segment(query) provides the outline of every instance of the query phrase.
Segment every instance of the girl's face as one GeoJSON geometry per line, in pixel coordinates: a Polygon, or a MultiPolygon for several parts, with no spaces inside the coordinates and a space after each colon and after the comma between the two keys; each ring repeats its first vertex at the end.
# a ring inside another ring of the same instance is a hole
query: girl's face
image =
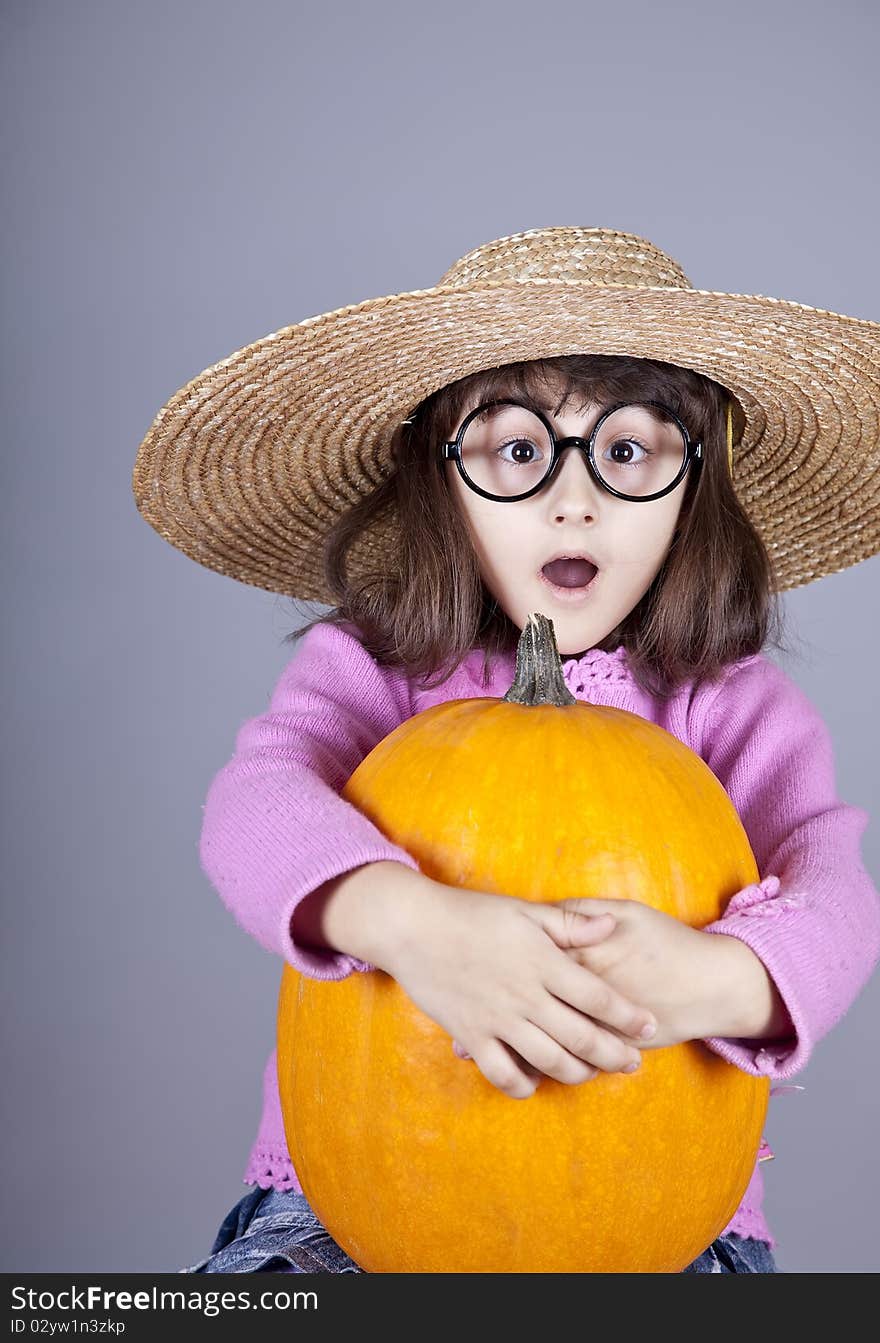
{"type": "MultiPolygon", "coordinates": [[[[579,654],[600,643],[631,611],[651,585],[669,550],[687,487],[689,472],[670,494],[646,503],[618,499],[594,482],[582,452],[567,449],[551,481],[532,497],[514,502],[498,502],[483,498],[464,484],[453,461],[446,463],[451,491],[470,531],[486,587],[518,628],[523,629],[530,613],[539,612],[552,619],[560,656],[579,654]],[[600,569],[586,590],[574,601],[566,601],[542,580],[541,567],[554,556],[585,551],[600,569]]],[[[578,435],[587,438],[606,404],[591,401],[583,411],[566,408],[555,416],[551,408],[559,402],[549,387],[542,407],[558,436],[578,435]]],[[[453,437],[475,401],[466,406],[449,437],[453,437]]]]}

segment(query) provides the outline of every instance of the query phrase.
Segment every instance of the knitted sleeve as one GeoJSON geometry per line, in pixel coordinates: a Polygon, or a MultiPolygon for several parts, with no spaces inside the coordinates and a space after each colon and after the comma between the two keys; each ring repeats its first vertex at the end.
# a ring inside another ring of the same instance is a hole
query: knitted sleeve
{"type": "Polygon", "coordinates": [[[703,756],[735,804],[751,844],[762,880],[733,895],[721,917],[703,931],[738,937],[760,958],[780,993],[795,1030],[794,1038],[778,1041],[708,1038],[704,1044],[750,1074],[786,1079],[804,1069],[816,1044],[843,1017],[871,976],[880,958],[880,896],[861,861],[860,842],[869,814],[837,798],[832,744],[828,730],[816,707],[782,669],[763,657],[736,664],[709,706],[703,738],[703,756]]]}
{"type": "Polygon", "coordinates": [[[320,979],[342,979],[355,970],[373,969],[368,963],[341,952],[296,945],[291,936],[291,919],[299,902],[329,879],[369,862],[393,860],[420,871],[417,861],[404,849],[389,842],[365,815],[339,795],[350,775],[376,744],[412,714],[409,684],[401,673],[378,666],[353,633],[326,623],[307,630],[272,694],[269,711],[245,721],[238,731],[232,758],[212,780],[203,809],[200,854],[201,867],[240,925],[268,950],[276,952],[303,974],[320,979]]]}

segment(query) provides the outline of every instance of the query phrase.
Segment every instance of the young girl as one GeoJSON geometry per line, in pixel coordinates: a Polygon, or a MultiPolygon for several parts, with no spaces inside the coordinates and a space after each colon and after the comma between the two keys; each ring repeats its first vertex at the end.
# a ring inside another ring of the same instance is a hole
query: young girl
{"type": "MultiPolygon", "coordinates": [[[[842,569],[880,550],[877,468],[880,326],[776,299],[694,290],[676,263],[645,239],[612,230],[571,227],[532,230],[483,245],[457,262],[435,288],[366,301],[278,331],[205,371],[162,408],[139,451],[133,483],[139,510],[164,537],[200,563],[254,586],[331,606],[308,625],[263,714],[246,721],[207,795],[201,843],[203,869],[245,930],[304,974],[331,980],[381,967],[447,1032],[457,1056],[513,1099],[527,1099],[547,1075],[570,1086],[639,1066],[641,1051],[695,1039],[743,1070],[779,1081],[795,1076],[859,994],[880,958],[880,900],[859,856],[867,813],[837,799],[830,736],[814,705],[762,650],[781,646],[777,593],[842,569]],[[703,757],[730,795],[747,832],[762,879],[733,896],[719,921],[697,931],[636,901],[577,899],[547,905],[439,884],[339,794],[351,773],[378,742],[410,716],[447,699],[504,694],[512,682],[517,640],[531,612],[551,617],[569,691],[587,702],[625,708],[663,726],[703,757]]],[[[254,1186],[227,1214],[208,1256],[182,1272],[361,1272],[319,1223],[305,1199],[285,1143],[273,1050],[265,1066],[262,1116],[243,1181],[254,1186]]],[[[725,1229],[685,1272],[775,1272],[774,1240],[762,1211],[764,1143],[741,1205],[725,1229]]]]}

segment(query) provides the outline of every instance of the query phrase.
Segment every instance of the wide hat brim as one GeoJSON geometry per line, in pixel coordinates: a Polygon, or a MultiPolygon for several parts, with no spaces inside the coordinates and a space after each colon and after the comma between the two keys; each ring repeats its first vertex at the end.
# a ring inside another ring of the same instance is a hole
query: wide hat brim
{"type": "MultiPolygon", "coordinates": [[[[132,480],[137,509],[162,537],[200,564],[257,588],[333,606],[321,566],[323,540],[338,515],[383,480],[392,468],[390,446],[394,429],[422,399],[443,386],[485,367],[576,353],[627,355],[675,363],[714,379],[730,391],[741,407],[745,425],[734,449],[733,485],[772,557],[780,590],[796,588],[880,552],[880,324],[781,299],[665,286],[604,285],[538,280],[434,287],[370,300],[316,316],[268,335],[202,371],[161,407],[138,450],[132,480]]],[[[398,535],[394,518],[354,547],[349,564],[354,573],[393,565],[398,535]]]]}

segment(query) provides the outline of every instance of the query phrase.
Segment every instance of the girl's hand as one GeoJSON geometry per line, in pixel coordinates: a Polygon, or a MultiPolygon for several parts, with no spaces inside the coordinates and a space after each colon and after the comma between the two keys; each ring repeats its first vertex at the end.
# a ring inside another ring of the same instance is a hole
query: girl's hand
{"type": "Polygon", "coordinates": [[[614,927],[610,918],[585,917],[560,903],[532,903],[518,898],[454,887],[427,879],[427,891],[410,905],[387,961],[389,971],[416,1004],[463,1045],[487,1080],[514,1099],[532,1096],[543,1074],[568,1085],[584,1082],[600,1071],[621,1071],[642,1060],[635,1039],[652,1017],[641,1006],[565,953],[575,947],[595,949],[614,927]]]}
{"type": "Polygon", "coordinates": [[[570,948],[567,953],[576,963],[594,972],[612,989],[627,997],[631,996],[655,1016],[659,1028],[650,1042],[640,1042],[640,1048],[658,1048],[714,1034],[703,1008],[713,1001],[715,966],[713,936],[692,928],[676,918],[636,900],[576,898],[559,902],[567,910],[595,915],[610,912],[616,920],[613,931],[598,944],[570,948]]]}

